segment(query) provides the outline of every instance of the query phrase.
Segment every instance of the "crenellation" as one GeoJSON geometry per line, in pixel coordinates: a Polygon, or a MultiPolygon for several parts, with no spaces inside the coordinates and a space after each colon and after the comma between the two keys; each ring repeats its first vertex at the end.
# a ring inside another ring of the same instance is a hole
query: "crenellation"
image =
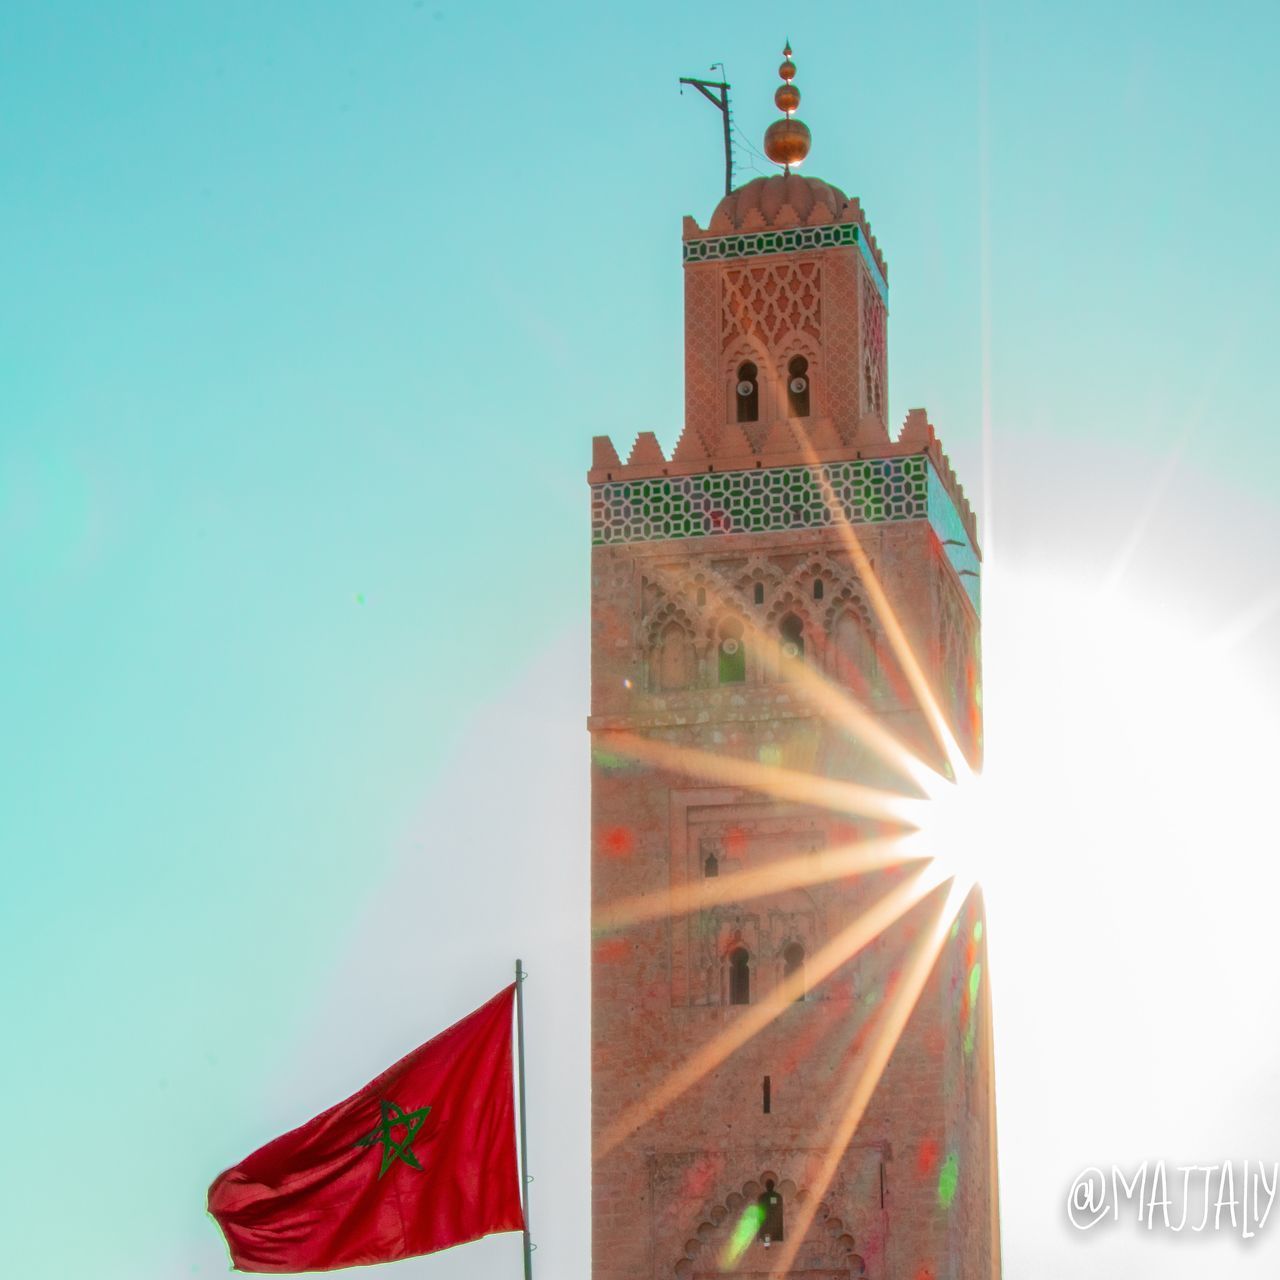
{"type": "Polygon", "coordinates": [[[622,469],[622,464],[609,436],[600,435],[592,438],[592,474],[610,473],[620,473],[622,469]]]}
{"type": "Polygon", "coordinates": [[[922,408],[913,408],[908,411],[898,438],[900,443],[921,447],[926,447],[932,444],[935,438],[934,430],[928,419],[926,410],[922,408]]]}
{"type": "Polygon", "coordinates": [[[627,467],[643,467],[662,466],[667,460],[654,432],[642,432],[638,434],[628,459],[627,467]]]}
{"type": "MultiPolygon", "coordinates": [[[[785,456],[764,447],[769,441],[769,435],[764,436],[760,450],[754,447],[740,424],[724,424],[713,448],[706,445],[700,432],[686,426],[669,461],[650,453],[647,461],[613,462],[617,451],[601,453],[598,458],[593,450],[593,463],[586,476],[592,486],[606,480],[623,481],[665,474],[673,477],[740,469],[746,466],[765,468],[853,461],[861,459],[889,459],[920,455],[931,457],[942,475],[941,453],[931,445],[923,448],[903,441],[864,442],[853,446],[838,439],[830,418],[817,418],[807,430],[793,423],[783,423],[785,435],[772,437],[776,441],[788,439],[793,443],[785,456]]],[[[606,446],[613,451],[608,437],[595,437],[606,446]]]]}
{"type": "Polygon", "coordinates": [[[697,468],[708,459],[708,452],[699,432],[694,428],[686,426],[679,438],[671,456],[672,462],[697,468]]]}
{"type": "Polygon", "coordinates": [[[924,408],[913,408],[908,411],[898,438],[899,445],[922,450],[932,459],[939,476],[954,502],[957,512],[976,551],[978,546],[978,535],[976,515],[933,426],[924,408]]]}

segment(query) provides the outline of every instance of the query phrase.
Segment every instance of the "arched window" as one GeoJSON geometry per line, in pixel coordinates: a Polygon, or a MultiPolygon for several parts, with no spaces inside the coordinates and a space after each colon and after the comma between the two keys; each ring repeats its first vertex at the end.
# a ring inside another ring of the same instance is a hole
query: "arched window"
{"type": "Polygon", "coordinates": [[[672,620],[662,632],[654,660],[654,687],[660,691],[687,689],[693,682],[694,656],[691,639],[679,624],[672,620]]]}
{"type": "Polygon", "coordinates": [[[765,590],[763,582],[755,582],[753,589],[753,602],[757,605],[763,604],[765,590]]]}
{"type": "Polygon", "coordinates": [[[802,660],[804,655],[804,644],[803,623],[793,614],[788,614],[782,620],[779,627],[780,646],[782,658],[782,668],[780,674],[786,679],[787,662],[802,660]]]}
{"type": "Polygon", "coordinates": [[[810,413],[810,382],[808,360],[803,356],[797,355],[790,360],[788,366],[788,405],[790,417],[807,417],[810,413]]]}
{"type": "Polygon", "coordinates": [[[740,423],[757,421],[759,417],[759,394],[758,369],[754,363],[747,361],[740,365],[737,372],[736,396],[737,412],[736,420],[740,423]]]}
{"type": "Polygon", "coordinates": [[[805,997],[803,981],[805,954],[803,946],[798,942],[793,942],[787,946],[783,954],[783,973],[784,979],[791,979],[795,974],[800,974],[800,992],[796,997],[796,1001],[803,1001],[805,997]]]}
{"type": "Polygon", "coordinates": [[[718,659],[719,684],[744,683],[746,676],[746,662],[745,647],[742,637],[742,624],[735,619],[727,619],[719,628],[718,659]]]}
{"type": "Polygon", "coordinates": [[[824,597],[824,584],[823,580],[819,578],[815,578],[812,587],[812,595],[814,600],[822,600],[824,597]]]}
{"type": "Polygon", "coordinates": [[[708,878],[717,877],[719,868],[718,859],[714,853],[708,853],[704,862],[704,876],[708,878]]]}
{"type": "Polygon", "coordinates": [[[768,1179],[765,1185],[765,1189],[757,1201],[760,1224],[756,1236],[766,1247],[784,1239],[783,1198],[775,1188],[774,1180],[768,1179]]]}
{"type": "Polygon", "coordinates": [[[750,976],[749,955],[745,948],[737,947],[729,955],[729,1002],[733,1005],[745,1005],[750,1003],[750,976]]]}

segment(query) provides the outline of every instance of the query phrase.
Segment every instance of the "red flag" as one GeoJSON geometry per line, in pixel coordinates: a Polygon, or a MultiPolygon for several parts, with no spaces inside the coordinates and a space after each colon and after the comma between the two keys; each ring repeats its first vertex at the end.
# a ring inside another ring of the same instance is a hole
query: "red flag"
{"type": "Polygon", "coordinates": [[[226,1237],[235,1268],[248,1272],[292,1272],[331,1269],[396,1260],[439,1250],[489,1234],[524,1229],[515,1147],[511,1036],[513,983],[488,1003],[408,1055],[355,1094],[300,1127],[272,1141],[217,1178],[209,1189],[208,1207],[226,1237]]]}

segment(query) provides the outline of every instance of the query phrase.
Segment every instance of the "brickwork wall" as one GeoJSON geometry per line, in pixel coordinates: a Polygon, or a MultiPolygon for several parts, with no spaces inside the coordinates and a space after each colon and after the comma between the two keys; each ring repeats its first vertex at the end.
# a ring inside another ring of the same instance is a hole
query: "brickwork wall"
{"type": "Polygon", "coordinates": [[[721,340],[720,268],[715,263],[687,266],[684,271],[685,315],[685,429],[698,433],[706,450],[713,450],[718,443],[727,412],[723,382],[720,372],[721,340]]]}
{"type": "MultiPolygon", "coordinates": [[[[593,1252],[595,1280],[765,1274],[769,1258],[758,1241],[722,1272],[734,1224],[770,1178],[792,1215],[812,1187],[842,1092],[861,1061],[875,1015],[894,983],[922,913],[911,913],[689,1090],[603,1155],[600,1138],[627,1108],[641,1101],[745,1010],[725,1002],[725,952],[739,942],[751,952],[753,1000],[780,981],[783,948],[799,940],[810,958],[901,874],[893,869],[834,884],[815,885],[689,916],[659,918],[600,933],[593,941],[593,1252]],[[763,1077],[771,1078],[771,1112],[763,1112],[763,1077]]],[[[726,612],[774,628],[785,609],[805,618],[806,660],[832,670],[835,656],[818,630],[831,621],[830,602],[857,597],[859,587],[834,529],[602,547],[593,550],[593,908],[598,911],[637,894],[661,893],[698,877],[707,849],[722,859],[725,875],[870,835],[866,823],[617,755],[605,746],[611,730],[829,776],[887,785],[891,776],[867,751],[829,723],[795,684],[779,679],[747,635],[747,682],[718,683],[717,625],[726,612]],[[652,648],[659,636],[684,630],[693,656],[687,689],[656,689],[652,648]],[[813,601],[813,577],[823,578],[823,601],[813,601]]],[[[966,1054],[956,1015],[957,993],[968,981],[969,939],[949,942],[815,1218],[795,1265],[808,1278],[990,1276],[990,1204],[975,1172],[986,1158],[988,1059],[980,1044],[966,1054]],[[941,1195],[952,1154],[960,1172],[951,1197],[941,1195]]],[[[933,667],[942,652],[939,574],[951,573],[925,520],[863,527],[858,534],[918,652],[933,667]]],[[[923,724],[873,622],[872,652],[881,647],[880,676],[858,693],[897,734],[924,754],[930,751],[923,724]]]]}
{"type": "Polygon", "coordinates": [[[840,321],[830,326],[825,336],[825,372],[829,410],[841,441],[850,445],[856,441],[861,413],[860,304],[859,299],[860,284],[867,273],[857,254],[851,251],[833,257],[827,275],[826,287],[831,311],[840,321]]]}

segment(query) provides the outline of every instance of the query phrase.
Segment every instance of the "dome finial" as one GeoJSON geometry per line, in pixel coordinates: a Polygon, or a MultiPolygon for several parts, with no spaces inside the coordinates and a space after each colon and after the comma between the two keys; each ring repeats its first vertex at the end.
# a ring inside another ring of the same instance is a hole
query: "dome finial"
{"type": "Polygon", "coordinates": [[[797,68],[791,59],[792,51],[788,38],[783,51],[784,60],[778,70],[783,83],[775,92],[775,103],[784,114],[784,118],[776,121],[767,128],[764,138],[764,151],[771,161],[783,166],[786,173],[790,173],[791,168],[800,164],[808,154],[811,144],[811,135],[807,126],[792,117],[800,102],[800,92],[793,82],[797,68]]]}

